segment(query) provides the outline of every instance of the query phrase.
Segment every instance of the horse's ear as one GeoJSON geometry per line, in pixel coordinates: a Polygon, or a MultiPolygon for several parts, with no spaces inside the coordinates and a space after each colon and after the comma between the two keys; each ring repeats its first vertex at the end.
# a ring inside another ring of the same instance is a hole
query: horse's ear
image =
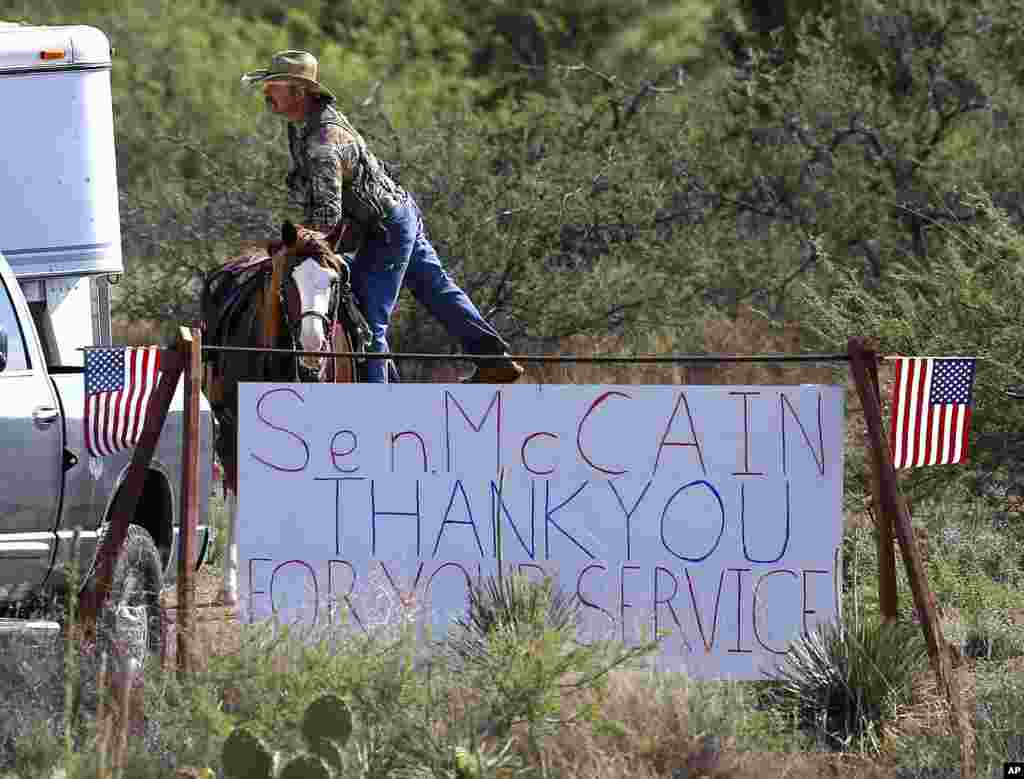
{"type": "Polygon", "coordinates": [[[282,225],[282,232],[281,230],[282,240],[285,245],[290,247],[294,245],[298,239],[298,232],[296,226],[289,220],[285,220],[282,225]]]}

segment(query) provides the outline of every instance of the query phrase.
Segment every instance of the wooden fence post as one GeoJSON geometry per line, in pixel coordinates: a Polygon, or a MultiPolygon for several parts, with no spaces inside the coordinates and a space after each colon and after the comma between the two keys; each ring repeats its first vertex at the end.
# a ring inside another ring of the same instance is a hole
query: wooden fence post
{"type": "MultiPolygon", "coordinates": [[[[895,518],[883,509],[880,469],[873,458],[869,462],[871,475],[870,482],[875,523],[879,573],[878,588],[881,619],[886,622],[894,622],[898,617],[898,594],[893,530],[895,518]]],[[[850,348],[851,372],[859,396],[863,397],[868,392],[873,392],[881,409],[881,402],[877,368],[877,353],[866,344],[861,343],[850,348]]],[[[865,443],[867,450],[871,448],[870,433],[865,433],[865,443]]]]}
{"type": "Polygon", "coordinates": [[[195,595],[193,564],[195,556],[195,536],[198,523],[199,490],[199,420],[202,371],[201,348],[201,330],[180,327],[177,345],[184,369],[184,408],[180,512],[178,546],[178,593],[176,618],[177,624],[177,669],[179,676],[194,670],[195,660],[193,643],[195,595]]]}
{"type": "Polygon", "coordinates": [[[950,724],[954,733],[958,736],[961,748],[961,777],[974,779],[976,771],[975,732],[960,692],[959,681],[952,667],[950,655],[935,610],[933,598],[927,580],[922,559],[917,548],[909,513],[901,497],[888,443],[884,433],[880,401],[869,375],[868,360],[878,358],[874,344],[866,339],[854,337],[849,340],[848,348],[854,377],[868,430],[869,452],[878,477],[882,524],[890,523],[895,529],[915,604],[939,687],[949,705],[950,724]]]}

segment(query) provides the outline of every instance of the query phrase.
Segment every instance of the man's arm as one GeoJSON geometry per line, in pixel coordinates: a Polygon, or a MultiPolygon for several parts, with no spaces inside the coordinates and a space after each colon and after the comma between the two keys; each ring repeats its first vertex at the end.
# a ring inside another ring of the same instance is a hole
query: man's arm
{"type": "Polygon", "coordinates": [[[358,146],[354,137],[341,128],[331,124],[320,128],[310,143],[309,152],[310,176],[310,195],[306,205],[305,221],[308,227],[327,233],[343,218],[342,190],[346,182],[350,181],[354,174],[358,158],[358,146]]]}

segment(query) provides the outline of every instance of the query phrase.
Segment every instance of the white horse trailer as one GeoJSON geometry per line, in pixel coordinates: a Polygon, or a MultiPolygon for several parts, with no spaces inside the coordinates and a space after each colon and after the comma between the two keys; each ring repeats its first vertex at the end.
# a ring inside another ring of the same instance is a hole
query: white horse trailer
{"type": "Polygon", "coordinates": [[[4,158],[0,168],[0,251],[7,258],[27,297],[41,331],[52,330],[51,358],[65,365],[82,365],[81,346],[110,344],[110,277],[123,273],[111,88],[111,47],[104,32],[89,26],[30,26],[0,23],[0,102],[9,121],[0,122],[4,158]]]}

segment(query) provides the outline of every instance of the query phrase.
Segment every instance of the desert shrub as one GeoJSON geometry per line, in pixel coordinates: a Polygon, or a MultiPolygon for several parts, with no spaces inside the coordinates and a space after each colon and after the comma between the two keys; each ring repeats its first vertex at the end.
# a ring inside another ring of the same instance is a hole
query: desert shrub
{"type": "Polygon", "coordinates": [[[60,749],[61,741],[52,720],[36,719],[27,723],[20,736],[16,740],[14,746],[14,761],[12,767],[16,776],[26,779],[49,779],[60,760],[60,749]]]}
{"type": "Polygon", "coordinates": [[[59,720],[62,706],[62,691],[61,647],[59,643],[19,640],[5,637],[0,652],[3,659],[0,670],[0,769],[13,764],[25,764],[26,756],[41,750],[40,757],[45,756],[46,749],[37,748],[32,744],[42,744],[45,734],[52,733],[59,720]]]}
{"type": "Polygon", "coordinates": [[[1024,592],[1013,587],[993,580],[973,566],[964,565],[953,559],[934,557],[926,563],[928,579],[940,603],[959,609],[968,622],[985,620],[989,614],[1005,614],[1008,610],[1024,608],[1024,592]]]}
{"type": "Polygon", "coordinates": [[[966,635],[963,645],[963,652],[965,656],[993,661],[1002,661],[1024,655],[1024,629],[1010,621],[1004,612],[993,610],[978,614],[966,625],[966,635]]]}
{"type": "Polygon", "coordinates": [[[1002,762],[1007,761],[1024,761],[1024,709],[1021,705],[1021,700],[1024,695],[1024,676],[1017,670],[993,665],[990,671],[988,663],[979,663],[976,687],[976,726],[979,776],[1001,776],[1002,762]]]}
{"type": "Polygon", "coordinates": [[[203,674],[183,683],[178,677],[175,670],[153,668],[147,672],[144,682],[147,724],[143,753],[128,757],[137,763],[137,771],[146,762],[165,771],[174,766],[214,764],[222,743],[230,730],[234,718],[224,710],[221,688],[216,679],[203,674]]]}
{"type": "Polygon", "coordinates": [[[894,717],[896,705],[909,700],[913,674],[926,667],[927,651],[919,629],[909,624],[882,624],[877,618],[854,615],[835,623],[824,623],[813,632],[796,640],[773,676],[780,684],[773,690],[773,701],[778,707],[795,715],[800,727],[830,749],[847,749],[856,742],[869,748],[878,748],[872,736],[878,733],[879,726],[894,717]]]}

